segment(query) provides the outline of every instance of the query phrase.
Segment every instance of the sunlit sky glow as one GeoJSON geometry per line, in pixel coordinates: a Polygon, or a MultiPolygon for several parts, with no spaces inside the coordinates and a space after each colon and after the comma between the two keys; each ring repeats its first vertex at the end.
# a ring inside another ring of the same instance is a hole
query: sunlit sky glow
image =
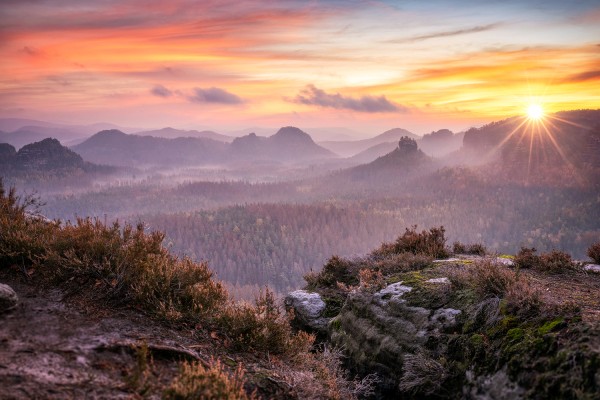
{"type": "Polygon", "coordinates": [[[600,108],[600,4],[597,0],[572,2],[560,1],[247,1],[175,0],[166,2],[134,0],[2,0],[0,8],[0,117],[19,117],[78,123],[111,122],[125,126],[146,127],[210,128],[219,131],[257,126],[274,127],[293,124],[302,128],[340,126],[371,134],[399,126],[421,134],[438,128],[462,129],[514,115],[521,115],[535,97],[546,112],[584,108],[600,108]]]}

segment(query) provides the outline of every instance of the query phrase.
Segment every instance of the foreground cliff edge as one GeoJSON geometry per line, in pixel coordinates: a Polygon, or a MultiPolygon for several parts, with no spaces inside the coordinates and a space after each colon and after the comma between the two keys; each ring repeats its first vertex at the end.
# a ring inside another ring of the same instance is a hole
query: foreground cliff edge
{"type": "MultiPolygon", "coordinates": [[[[534,249],[524,248],[515,256],[486,254],[484,246],[455,243],[451,252],[446,246],[443,227],[418,232],[414,226],[393,243],[386,243],[366,257],[351,260],[332,257],[320,273],[307,276],[308,288],[289,294],[285,302],[296,311],[295,325],[312,332],[345,351],[350,369],[362,376],[377,374],[376,395],[383,398],[522,399],[599,399],[600,389],[600,266],[589,263],[574,262],[568,254],[556,251],[538,255],[534,249]]],[[[598,262],[600,243],[590,247],[589,254],[598,262]]]]}
{"type": "Polygon", "coordinates": [[[295,324],[310,331],[294,330],[269,290],[262,294],[254,305],[233,302],[205,264],[172,256],[162,245],[162,233],[146,233],[143,226],[105,225],[99,221],[80,219],[74,224],[61,224],[27,212],[36,201],[19,198],[0,184],[0,281],[11,285],[20,299],[0,315],[0,384],[5,398],[198,398],[233,399],[258,398],[453,398],[460,399],[570,398],[595,399],[600,385],[599,307],[600,279],[592,267],[574,263],[568,255],[559,252],[537,255],[533,249],[523,249],[515,258],[486,255],[483,246],[455,244],[451,252],[446,246],[443,227],[421,232],[410,229],[394,243],[385,244],[363,259],[349,260],[333,257],[318,274],[307,276],[308,291],[293,292],[286,301],[295,311],[295,324]],[[349,371],[342,369],[342,359],[349,371]]]}

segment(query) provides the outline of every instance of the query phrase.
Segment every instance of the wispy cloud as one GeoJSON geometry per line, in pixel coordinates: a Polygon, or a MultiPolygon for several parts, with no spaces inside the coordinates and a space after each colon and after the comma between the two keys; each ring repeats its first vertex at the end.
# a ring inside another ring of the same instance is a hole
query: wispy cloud
{"type": "Polygon", "coordinates": [[[207,89],[197,88],[194,89],[194,95],[188,96],[188,100],[194,103],[209,103],[232,104],[238,104],[243,103],[243,100],[238,96],[223,89],[215,87],[205,88],[207,89]]]}
{"type": "Polygon", "coordinates": [[[327,108],[346,109],[361,112],[373,113],[382,112],[408,112],[408,108],[394,103],[389,100],[384,96],[363,96],[356,98],[344,96],[338,93],[333,94],[327,93],[323,90],[318,88],[313,85],[307,85],[298,95],[291,100],[291,102],[308,105],[314,105],[327,108]]]}
{"type": "Polygon", "coordinates": [[[151,93],[156,96],[165,98],[173,95],[173,92],[167,88],[162,85],[158,84],[160,85],[156,85],[151,89],[151,93]]]}
{"type": "Polygon", "coordinates": [[[590,70],[592,71],[587,71],[573,75],[572,75],[568,77],[564,80],[565,82],[574,83],[582,82],[590,80],[599,79],[600,79],[600,70],[590,70]]]}
{"type": "Polygon", "coordinates": [[[449,37],[482,32],[491,30],[496,28],[500,26],[500,23],[491,24],[462,29],[451,30],[447,31],[436,32],[428,34],[409,37],[405,38],[390,40],[389,43],[407,43],[426,40],[430,39],[439,38],[449,37]]]}

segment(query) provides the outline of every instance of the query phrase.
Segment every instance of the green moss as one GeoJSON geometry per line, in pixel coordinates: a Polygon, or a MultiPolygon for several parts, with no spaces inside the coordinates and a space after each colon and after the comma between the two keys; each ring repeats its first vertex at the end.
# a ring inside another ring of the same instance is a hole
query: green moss
{"type": "Polygon", "coordinates": [[[554,331],[561,329],[565,325],[564,320],[563,318],[557,318],[553,320],[545,323],[545,324],[538,328],[538,334],[542,336],[554,331]]]}
{"type": "Polygon", "coordinates": [[[403,279],[401,279],[406,286],[409,286],[414,288],[422,286],[423,283],[429,278],[423,274],[423,271],[412,271],[401,275],[403,279]]]}
{"type": "Polygon", "coordinates": [[[512,328],[507,332],[506,337],[508,340],[512,342],[522,340],[525,334],[525,331],[521,328],[512,328]]]}
{"type": "Polygon", "coordinates": [[[331,328],[335,331],[337,331],[341,330],[341,321],[339,318],[335,318],[331,320],[330,324],[331,328]]]}
{"type": "Polygon", "coordinates": [[[326,307],[322,315],[327,318],[331,318],[338,315],[345,301],[344,297],[333,296],[328,297],[324,297],[323,300],[326,305],[326,307]]]}
{"type": "Polygon", "coordinates": [[[484,341],[484,336],[480,334],[473,334],[470,338],[470,344],[475,347],[478,347],[483,345],[484,341]]]}

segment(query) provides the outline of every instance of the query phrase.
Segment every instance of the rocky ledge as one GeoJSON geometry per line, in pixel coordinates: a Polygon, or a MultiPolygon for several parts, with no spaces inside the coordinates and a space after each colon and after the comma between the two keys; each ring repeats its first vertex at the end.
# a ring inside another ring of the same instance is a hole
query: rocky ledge
{"type": "Polygon", "coordinates": [[[517,270],[511,256],[462,256],[441,260],[408,255],[391,254],[385,257],[369,257],[357,260],[331,259],[320,274],[309,278],[306,290],[296,291],[287,296],[286,305],[294,309],[297,326],[320,334],[329,345],[343,349],[348,359],[348,367],[360,377],[377,374],[377,398],[396,398],[507,399],[596,398],[600,390],[600,290],[600,277],[582,265],[565,273],[548,273],[536,270],[517,270]]]}

